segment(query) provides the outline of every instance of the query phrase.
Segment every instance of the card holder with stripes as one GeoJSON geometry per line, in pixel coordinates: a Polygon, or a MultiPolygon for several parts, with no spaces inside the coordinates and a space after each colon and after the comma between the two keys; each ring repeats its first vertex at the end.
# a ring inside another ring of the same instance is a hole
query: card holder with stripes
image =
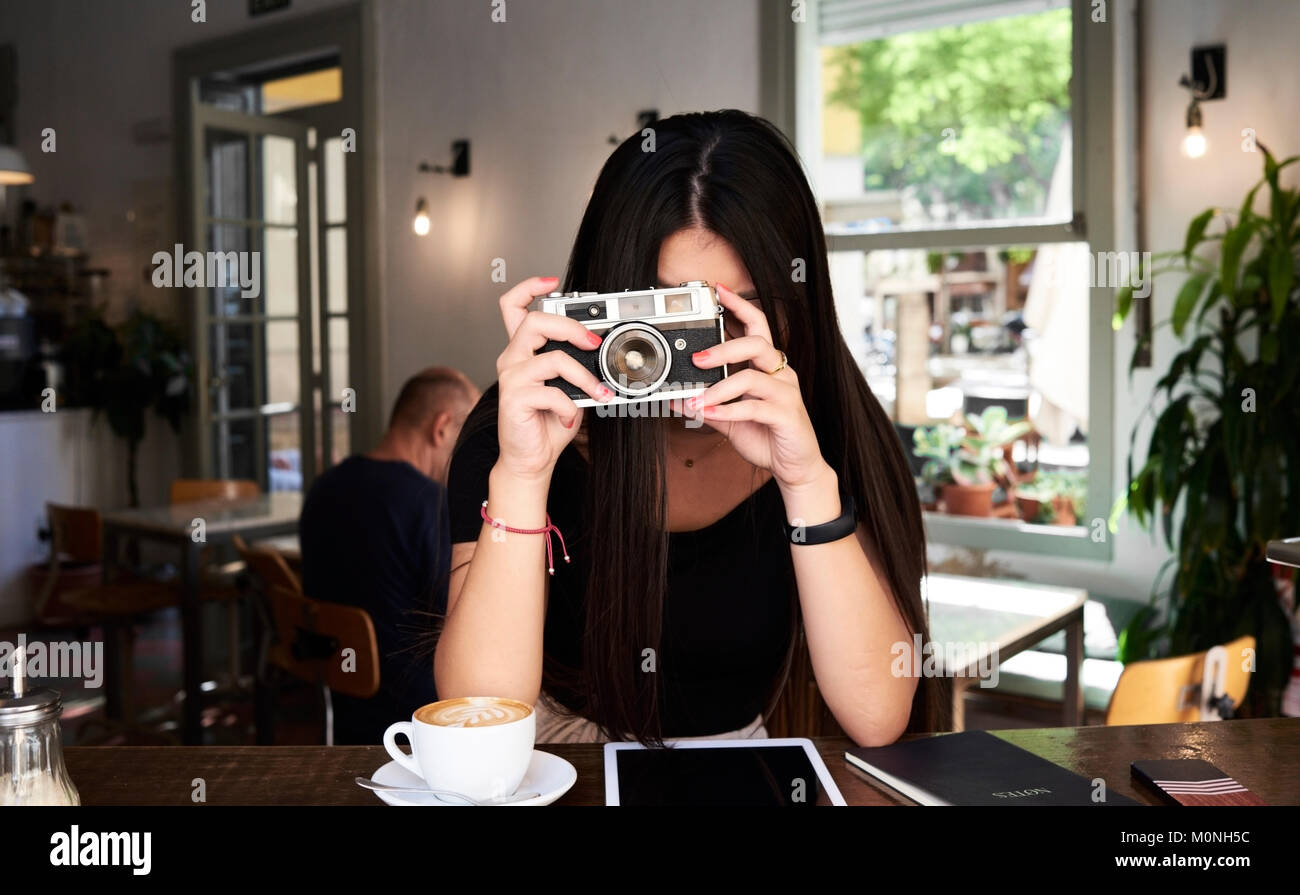
{"type": "Polygon", "coordinates": [[[1132,776],[1150,788],[1168,804],[1194,806],[1251,806],[1267,804],[1243,785],[1208,762],[1198,759],[1137,760],[1131,764],[1132,776]]]}

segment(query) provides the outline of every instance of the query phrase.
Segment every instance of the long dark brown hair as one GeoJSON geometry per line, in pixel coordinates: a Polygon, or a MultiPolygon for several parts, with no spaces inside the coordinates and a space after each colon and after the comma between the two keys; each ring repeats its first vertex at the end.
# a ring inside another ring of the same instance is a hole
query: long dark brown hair
{"type": "MultiPolygon", "coordinates": [[[[927,561],[922,518],[912,476],[897,433],[867,384],[840,331],[828,273],[827,251],[818,209],[793,147],[770,122],[738,110],[676,115],[655,123],[653,152],[635,135],[616,148],[601,170],[575,239],[563,289],[602,292],[645,287],[657,281],[659,249],[667,237],[683,229],[702,228],[728,241],[747,269],[769,321],[784,323],[778,338],[798,381],[824,457],[854,499],[874,544],[898,609],[910,630],[928,640],[928,626],[920,589],[927,561]]],[[[641,672],[645,648],[660,649],[668,553],[663,427],[644,420],[586,413],[584,425],[590,465],[585,527],[591,538],[581,685],[583,713],[613,739],[629,735],[644,743],[661,739],[658,675],[641,672]]],[[[937,679],[921,678],[911,710],[909,731],[945,729],[950,707],[937,679]]],[[[495,401],[484,401],[464,426],[467,432],[495,421],[495,401]]],[[[797,595],[791,593],[792,617],[799,621],[797,595]]]]}

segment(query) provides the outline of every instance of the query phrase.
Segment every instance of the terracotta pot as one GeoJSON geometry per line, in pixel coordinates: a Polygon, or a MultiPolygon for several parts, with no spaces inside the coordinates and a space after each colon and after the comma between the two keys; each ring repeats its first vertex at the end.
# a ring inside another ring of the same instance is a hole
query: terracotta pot
{"type": "Polygon", "coordinates": [[[1038,499],[1018,496],[1016,499],[1020,514],[1021,519],[1027,522],[1034,522],[1039,514],[1041,503],[1038,499]]]}
{"type": "Polygon", "coordinates": [[[1067,497],[1053,497],[1052,504],[1054,514],[1053,525],[1072,526],[1076,524],[1076,518],[1072,500],[1067,497]]]}
{"type": "Polygon", "coordinates": [[[993,511],[992,497],[996,486],[992,483],[976,485],[946,485],[942,490],[942,497],[947,513],[954,515],[985,517],[991,516],[993,511]]]}
{"type": "Polygon", "coordinates": [[[1019,519],[1017,508],[1014,501],[1007,500],[999,504],[994,504],[992,514],[993,518],[1014,519],[1019,519]]]}

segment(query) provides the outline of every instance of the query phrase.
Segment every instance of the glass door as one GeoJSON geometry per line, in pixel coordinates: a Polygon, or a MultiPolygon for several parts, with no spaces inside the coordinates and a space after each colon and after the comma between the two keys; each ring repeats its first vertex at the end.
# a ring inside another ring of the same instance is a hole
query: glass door
{"type": "Polygon", "coordinates": [[[184,284],[196,289],[196,346],[200,473],[203,477],[252,479],[264,490],[300,490],[315,474],[313,351],[308,158],[308,126],[297,121],[239,113],[195,101],[193,105],[192,180],[195,244],[184,249],[199,253],[202,273],[184,284]]]}

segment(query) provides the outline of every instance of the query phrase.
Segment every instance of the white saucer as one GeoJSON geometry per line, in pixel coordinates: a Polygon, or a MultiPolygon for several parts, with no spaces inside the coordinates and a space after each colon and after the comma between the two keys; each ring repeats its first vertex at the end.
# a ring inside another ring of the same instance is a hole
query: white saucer
{"type": "MultiPolygon", "coordinates": [[[[576,783],[577,773],[573,765],[563,758],[534,749],[529,767],[517,792],[539,792],[537,797],[508,804],[522,806],[538,806],[550,804],[565,794],[576,783]]],[[[423,780],[394,761],[389,761],[371,776],[376,782],[389,785],[411,787],[427,787],[423,780]]],[[[398,806],[442,806],[457,807],[456,803],[443,800],[432,794],[420,794],[400,793],[376,790],[375,795],[388,804],[398,806]]]]}

